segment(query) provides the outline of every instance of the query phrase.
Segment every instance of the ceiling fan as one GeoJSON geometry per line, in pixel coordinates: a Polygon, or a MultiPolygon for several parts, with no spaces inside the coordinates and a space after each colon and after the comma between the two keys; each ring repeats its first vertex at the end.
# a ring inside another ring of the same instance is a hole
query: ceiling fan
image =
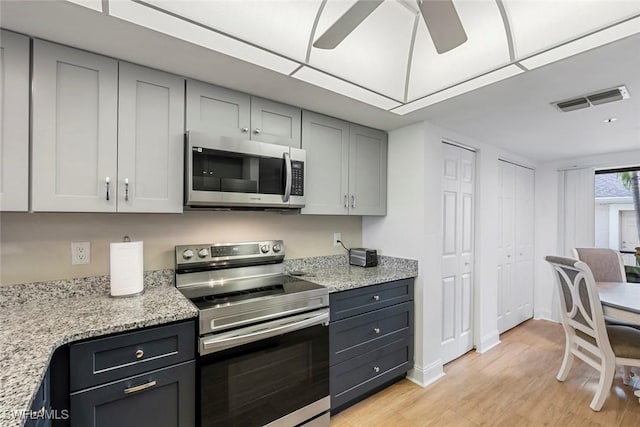
{"type": "MultiPolygon", "coordinates": [[[[467,41],[467,37],[452,0],[417,0],[420,12],[430,34],[437,52],[441,54],[452,50],[467,41]]],[[[334,49],[377,8],[382,4],[384,0],[357,0],[345,13],[314,42],[313,46],[320,49],[334,49]]]]}

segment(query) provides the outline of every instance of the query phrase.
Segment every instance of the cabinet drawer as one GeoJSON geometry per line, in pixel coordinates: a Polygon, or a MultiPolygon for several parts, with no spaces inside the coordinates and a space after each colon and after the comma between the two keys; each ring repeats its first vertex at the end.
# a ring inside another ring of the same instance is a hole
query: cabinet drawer
{"type": "Polygon", "coordinates": [[[338,320],[388,306],[412,300],[413,298],[413,279],[405,279],[397,281],[363,287],[351,290],[332,293],[330,295],[330,315],[332,321],[338,320]]]}
{"type": "Polygon", "coordinates": [[[166,427],[193,427],[195,423],[195,360],[161,369],[71,394],[70,403],[71,427],[136,427],[143,426],[166,427]]]}
{"type": "Polygon", "coordinates": [[[412,335],[413,316],[412,301],[400,304],[330,323],[330,360],[332,365],[342,362],[385,345],[402,338],[406,338],[412,335]]]}
{"type": "Polygon", "coordinates": [[[117,380],[151,370],[160,368],[194,358],[195,348],[195,321],[190,321],[181,323],[107,337],[70,345],[70,366],[72,367],[70,377],[70,389],[74,391],[111,381],[117,380]]]}
{"type": "Polygon", "coordinates": [[[394,378],[405,374],[413,366],[413,348],[411,339],[401,339],[376,350],[346,361],[330,368],[331,409],[335,409],[356,398],[363,396],[369,391],[384,384],[394,378]]]}

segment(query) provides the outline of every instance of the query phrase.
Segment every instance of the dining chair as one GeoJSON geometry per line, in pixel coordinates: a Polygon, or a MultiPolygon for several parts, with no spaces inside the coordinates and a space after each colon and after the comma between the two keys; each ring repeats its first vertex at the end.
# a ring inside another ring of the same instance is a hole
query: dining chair
{"type": "Polygon", "coordinates": [[[591,270],[596,282],[627,282],[626,275],[622,258],[619,252],[615,250],[607,248],[573,248],[574,257],[586,263],[591,270]]]}
{"type": "MultiPolygon", "coordinates": [[[[623,259],[618,251],[608,248],[601,248],[589,247],[587,248],[573,248],[572,252],[576,258],[586,263],[591,270],[596,282],[627,282],[623,259]]],[[[640,328],[640,325],[635,325],[609,316],[605,316],[605,323],[608,325],[619,325],[640,328]]],[[[632,373],[628,366],[623,366],[623,384],[628,385],[631,383],[632,373]]]]}
{"type": "Polygon", "coordinates": [[[615,372],[616,365],[640,367],[640,330],[622,325],[606,325],[594,277],[589,267],[586,263],[576,259],[556,256],[548,256],[544,259],[551,264],[553,271],[561,308],[561,316],[565,337],[565,350],[563,360],[556,378],[560,381],[565,381],[568,375],[575,357],[580,359],[600,372],[599,382],[594,396],[590,404],[591,410],[600,411],[611,387],[615,372]]]}

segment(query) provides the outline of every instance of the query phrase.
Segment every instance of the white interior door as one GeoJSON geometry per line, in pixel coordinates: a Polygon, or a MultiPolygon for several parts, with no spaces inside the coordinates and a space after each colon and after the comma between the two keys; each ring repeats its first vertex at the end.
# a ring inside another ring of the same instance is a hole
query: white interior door
{"type": "Polygon", "coordinates": [[[441,341],[443,362],[447,363],[473,348],[472,322],[473,292],[473,249],[475,166],[475,153],[469,150],[443,143],[443,164],[442,187],[443,206],[442,287],[442,311],[443,315],[441,341]]]}
{"type": "Polygon", "coordinates": [[[499,254],[498,275],[498,328],[501,333],[532,317],[533,313],[533,273],[534,221],[533,215],[534,207],[534,170],[518,166],[504,161],[499,161],[499,221],[500,225],[498,243],[499,254]]]}
{"type": "Polygon", "coordinates": [[[635,211],[631,210],[619,211],[620,219],[620,250],[627,251],[635,251],[635,247],[640,246],[640,243],[638,239],[638,232],[636,224],[636,216],[635,211]]]}

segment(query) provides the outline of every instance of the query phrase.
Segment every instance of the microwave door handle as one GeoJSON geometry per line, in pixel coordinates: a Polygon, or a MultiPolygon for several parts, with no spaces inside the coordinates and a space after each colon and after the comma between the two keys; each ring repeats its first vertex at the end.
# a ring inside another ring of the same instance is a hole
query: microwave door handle
{"type": "Polygon", "coordinates": [[[290,154],[287,152],[284,153],[285,169],[286,173],[285,174],[286,178],[285,183],[285,192],[283,198],[283,202],[289,202],[291,192],[292,180],[292,170],[290,154]]]}

